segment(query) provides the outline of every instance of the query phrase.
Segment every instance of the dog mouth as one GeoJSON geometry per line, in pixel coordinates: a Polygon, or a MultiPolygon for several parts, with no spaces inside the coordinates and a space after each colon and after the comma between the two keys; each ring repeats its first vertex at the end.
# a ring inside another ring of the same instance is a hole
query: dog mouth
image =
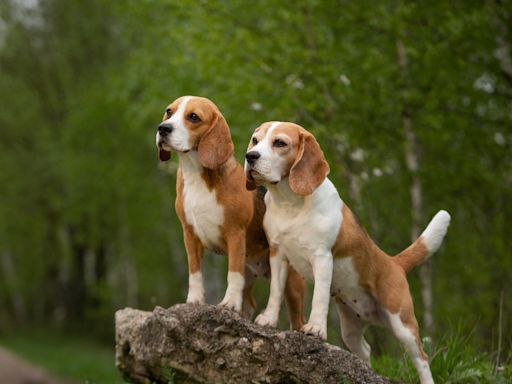
{"type": "Polygon", "coordinates": [[[175,147],[163,140],[160,140],[158,144],[158,147],[159,151],[170,152],[172,151],[184,153],[187,153],[191,150],[189,149],[179,149],[175,147]]]}
{"type": "Polygon", "coordinates": [[[261,180],[261,181],[265,180],[265,179],[262,174],[257,171],[258,170],[250,169],[248,173],[250,177],[254,180],[261,180]]]}
{"type": "Polygon", "coordinates": [[[165,141],[163,140],[161,140],[158,142],[158,146],[159,150],[161,150],[169,152],[175,149],[165,141]]]}
{"type": "Polygon", "coordinates": [[[251,167],[247,170],[246,175],[249,180],[254,182],[258,185],[260,185],[268,181],[265,176],[263,176],[260,172],[255,169],[251,167]]]}
{"type": "Polygon", "coordinates": [[[249,179],[254,180],[254,176],[259,177],[261,177],[261,174],[255,169],[253,165],[246,163],[245,170],[246,170],[246,174],[249,179]]]}

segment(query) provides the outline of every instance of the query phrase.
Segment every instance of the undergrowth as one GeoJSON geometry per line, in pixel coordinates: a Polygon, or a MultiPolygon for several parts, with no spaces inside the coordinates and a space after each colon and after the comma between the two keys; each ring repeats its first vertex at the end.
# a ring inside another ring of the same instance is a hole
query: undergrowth
{"type": "MultiPolygon", "coordinates": [[[[108,384],[125,383],[115,368],[113,341],[111,346],[106,346],[83,337],[59,335],[53,332],[31,332],[24,334],[0,337],[0,345],[8,348],[25,358],[61,377],[70,380],[65,382],[91,384],[108,384]]],[[[434,381],[438,384],[466,383],[473,384],[512,384],[512,355],[502,357],[500,366],[496,367],[496,354],[479,351],[475,344],[474,335],[464,333],[460,325],[456,330],[451,332],[434,346],[429,342],[424,342],[426,352],[429,356],[434,381]]],[[[399,358],[388,355],[380,356],[372,359],[372,367],[377,373],[406,384],[419,384],[418,376],[408,356],[404,353],[399,358]]],[[[169,369],[164,372],[170,384],[174,382],[174,370],[169,369]]],[[[337,380],[341,383],[351,382],[348,378],[341,374],[337,380]]]]}
{"type": "MultiPolygon", "coordinates": [[[[440,341],[435,348],[428,339],[424,340],[425,352],[429,355],[432,374],[436,383],[450,384],[455,383],[502,384],[512,384],[512,356],[509,356],[497,366],[495,354],[477,351],[473,343],[473,332],[466,336],[459,325],[456,331],[451,333],[440,341]]],[[[400,359],[385,355],[372,359],[372,367],[377,373],[405,383],[415,384],[419,382],[417,373],[409,357],[404,353],[400,359]]]]}

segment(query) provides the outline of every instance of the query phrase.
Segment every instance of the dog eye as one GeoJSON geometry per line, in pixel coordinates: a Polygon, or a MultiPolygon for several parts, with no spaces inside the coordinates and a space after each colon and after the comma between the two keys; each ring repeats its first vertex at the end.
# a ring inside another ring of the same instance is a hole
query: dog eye
{"type": "Polygon", "coordinates": [[[252,143],[253,145],[257,145],[258,144],[258,140],[254,137],[252,139],[252,143]]]}
{"type": "Polygon", "coordinates": [[[172,116],[172,110],[169,108],[167,108],[166,111],[166,117],[169,118],[172,116]]]}
{"type": "Polygon", "coordinates": [[[287,146],[287,143],[282,140],[278,139],[277,139],[273,142],[273,146],[276,147],[283,147],[287,146]]]}
{"type": "Polygon", "coordinates": [[[190,113],[187,118],[188,118],[188,120],[194,123],[196,123],[200,121],[200,119],[198,115],[194,113],[190,113]]]}

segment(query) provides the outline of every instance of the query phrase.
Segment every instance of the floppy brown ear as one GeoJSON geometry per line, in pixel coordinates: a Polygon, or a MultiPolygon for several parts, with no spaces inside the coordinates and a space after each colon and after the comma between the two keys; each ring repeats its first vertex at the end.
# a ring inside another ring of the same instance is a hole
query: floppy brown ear
{"type": "Polygon", "coordinates": [[[226,121],[222,115],[218,113],[212,124],[200,140],[198,147],[199,160],[203,167],[214,170],[218,168],[227,161],[234,151],[233,143],[230,134],[229,128],[226,121]]]}
{"type": "Polygon", "coordinates": [[[160,148],[158,148],[158,154],[159,160],[163,162],[168,161],[171,157],[171,153],[160,148]]]}
{"type": "Polygon", "coordinates": [[[304,134],[302,133],[300,137],[299,149],[294,163],[290,171],[289,178],[289,185],[293,192],[299,195],[304,196],[312,194],[315,189],[322,183],[329,172],[329,166],[319,145],[314,136],[308,133],[304,134]]]}

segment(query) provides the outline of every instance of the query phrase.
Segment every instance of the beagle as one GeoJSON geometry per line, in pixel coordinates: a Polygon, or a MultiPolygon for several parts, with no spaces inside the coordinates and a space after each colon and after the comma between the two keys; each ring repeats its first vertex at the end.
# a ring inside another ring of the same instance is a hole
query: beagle
{"type": "MultiPolygon", "coordinates": [[[[245,187],[245,176],[243,168],[233,155],[234,148],[227,122],[215,104],[206,98],[190,96],[185,96],[177,99],[167,106],[162,121],[157,130],[156,141],[159,159],[163,161],[170,160],[172,150],[178,154],[177,193],[175,207],[183,229],[185,246],[188,258],[189,284],[187,303],[205,303],[201,264],[204,248],[228,255],[228,286],[221,304],[250,317],[256,307],[251,291],[255,278],[270,276],[269,247],[262,226],[262,220],[265,209],[263,198],[264,190],[248,191],[245,187]]],[[[304,280],[297,272],[292,272],[287,279],[285,291],[292,327],[299,330],[303,324],[304,280]]]]}
{"type": "Polygon", "coordinates": [[[277,319],[289,265],[307,279],[315,281],[310,319],[301,331],[326,339],[327,318],[330,296],[335,298],[340,318],[342,337],[347,347],[364,361],[370,364],[370,347],[364,339],[364,331],[369,324],[385,326],[391,329],[410,356],[419,374],[422,384],[433,383],[427,357],[423,350],[406,275],[414,266],[424,261],[440,247],[450,221],[450,215],[445,211],[438,212],[422,234],[412,245],[394,257],[390,257],[377,246],[359,224],[350,209],[344,204],[332,182],[327,178],[329,168],[322,151],[314,136],[299,125],[285,122],[267,122],[258,127],[251,139],[246,156],[245,168],[248,190],[262,184],[268,188],[265,198],[266,208],[263,224],[270,246],[271,288],[267,307],[256,319],[257,324],[275,326],[277,319]]]}

